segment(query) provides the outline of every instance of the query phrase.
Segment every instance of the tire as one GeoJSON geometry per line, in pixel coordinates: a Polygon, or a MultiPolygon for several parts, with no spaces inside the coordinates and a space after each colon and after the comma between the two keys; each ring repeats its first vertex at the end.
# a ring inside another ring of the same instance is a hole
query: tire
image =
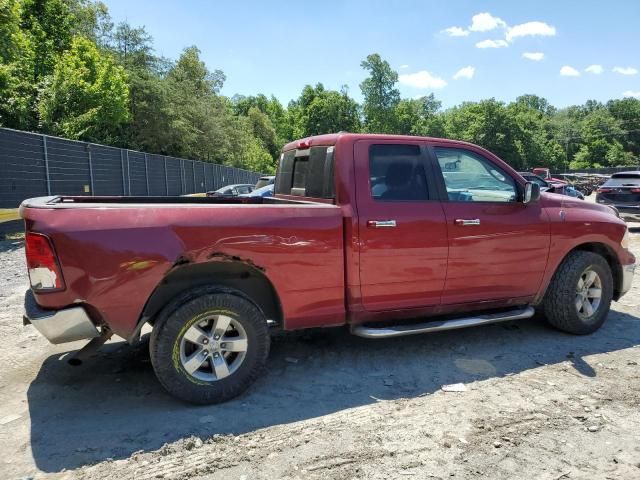
{"type": "Polygon", "coordinates": [[[607,318],[613,294],[613,277],[608,263],[602,256],[588,251],[573,251],[565,258],[554,275],[543,300],[543,311],[548,323],[560,330],[571,334],[584,335],[592,333],[599,329],[607,318]],[[600,297],[597,306],[591,295],[596,295],[597,286],[600,291],[600,297]],[[595,278],[590,272],[594,272],[598,280],[593,282],[589,288],[589,280],[595,278]],[[585,299],[591,306],[591,311],[585,303],[585,299]]]}
{"type": "Polygon", "coordinates": [[[151,362],[158,380],[170,394],[184,401],[195,404],[212,404],[224,402],[243,393],[262,373],[269,353],[270,337],[266,320],[260,309],[241,293],[234,290],[210,286],[196,288],[181,295],[169,304],[158,316],[152,332],[149,346],[151,362]]]}

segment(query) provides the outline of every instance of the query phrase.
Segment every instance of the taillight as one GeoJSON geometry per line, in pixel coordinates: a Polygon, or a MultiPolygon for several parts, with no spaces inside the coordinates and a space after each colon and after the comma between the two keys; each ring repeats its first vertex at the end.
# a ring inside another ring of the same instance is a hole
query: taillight
{"type": "Polygon", "coordinates": [[[611,189],[609,188],[598,188],[597,191],[597,193],[606,193],[611,192],[611,189]]]}
{"type": "Polygon", "coordinates": [[[31,287],[35,290],[41,292],[63,290],[65,286],[60,267],[54,250],[50,240],[47,236],[37,233],[27,232],[25,242],[26,258],[31,287]]]}
{"type": "Polygon", "coordinates": [[[640,193],[640,188],[633,188],[632,187],[631,192],[636,193],[640,193]]]}

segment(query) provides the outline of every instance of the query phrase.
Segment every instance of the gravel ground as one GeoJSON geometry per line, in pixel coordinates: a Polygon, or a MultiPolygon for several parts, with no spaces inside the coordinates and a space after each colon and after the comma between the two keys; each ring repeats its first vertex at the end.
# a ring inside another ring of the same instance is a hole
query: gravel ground
{"type": "MultiPolygon", "coordinates": [[[[82,343],[53,346],[21,321],[23,292],[27,287],[21,240],[0,240],[0,348],[4,365],[0,372],[0,478],[141,479],[153,478],[244,479],[384,479],[389,478],[452,479],[640,479],[640,276],[636,276],[632,291],[616,304],[603,328],[593,336],[577,337],[554,331],[537,319],[420,336],[373,341],[352,337],[343,328],[302,336],[287,336],[274,339],[268,373],[240,398],[220,406],[196,407],[183,404],[166,395],[153,376],[145,346],[133,348],[114,340],[81,367],[70,367],[64,360],[65,353],[81,347],[82,343]],[[464,383],[464,392],[444,392],[441,386],[464,383]]],[[[632,233],[632,248],[640,258],[640,229],[632,233]]]]}

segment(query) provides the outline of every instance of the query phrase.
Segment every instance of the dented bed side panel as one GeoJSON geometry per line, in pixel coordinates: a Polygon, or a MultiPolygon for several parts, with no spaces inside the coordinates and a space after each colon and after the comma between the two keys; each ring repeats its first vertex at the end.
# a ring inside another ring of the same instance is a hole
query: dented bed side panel
{"type": "Polygon", "coordinates": [[[344,261],[342,239],[342,214],[340,208],[332,205],[211,205],[198,207],[174,206],[131,208],[71,208],[65,209],[23,208],[22,213],[28,230],[46,234],[52,239],[58,254],[67,288],[64,292],[37,294],[37,303],[45,308],[62,308],[75,303],[85,303],[118,335],[127,338],[134,330],[148,297],[168,273],[181,265],[208,262],[240,261],[258,269],[270,280],[279,296],[287,330],[326,325],[339,325],[345,322],[344,291],[344,261]]]}

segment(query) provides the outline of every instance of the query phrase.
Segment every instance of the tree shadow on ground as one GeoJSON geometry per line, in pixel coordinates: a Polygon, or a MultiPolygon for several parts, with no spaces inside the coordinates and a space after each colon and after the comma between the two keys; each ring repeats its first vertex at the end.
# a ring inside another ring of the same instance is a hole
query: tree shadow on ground
{"type": "Polygon", "coordinates": [[[195,407],[175,400],[164,391],[154,377],[145,344],[133,349],[123,343],[110,344],[80,367],[72,367],[58,356],[48,357],[28,390],[28,401],[31,419],[31,448],[37,467],[46,472],[55,472],[105,460],[126,458],[138,450],[150,451],[190,435],[239,434],[274,425],[299,421],[373,403],[379,399],[409,398],[436,392],[443,384],[466,383],[513,374],[569,360],[580,374],[588,378],[597,375],[586,356],[625,349],[640,344],[640,318],[619,312],[612,312],[601,330],[590,336],[572,336],[555,331],[537,319],[432,334],[379,340],[367,340],[349,335],[344,329],[332,329],[305,336],[286,335],[273,341],[268,371],[245,395],[221,405],[195,407]]]}

